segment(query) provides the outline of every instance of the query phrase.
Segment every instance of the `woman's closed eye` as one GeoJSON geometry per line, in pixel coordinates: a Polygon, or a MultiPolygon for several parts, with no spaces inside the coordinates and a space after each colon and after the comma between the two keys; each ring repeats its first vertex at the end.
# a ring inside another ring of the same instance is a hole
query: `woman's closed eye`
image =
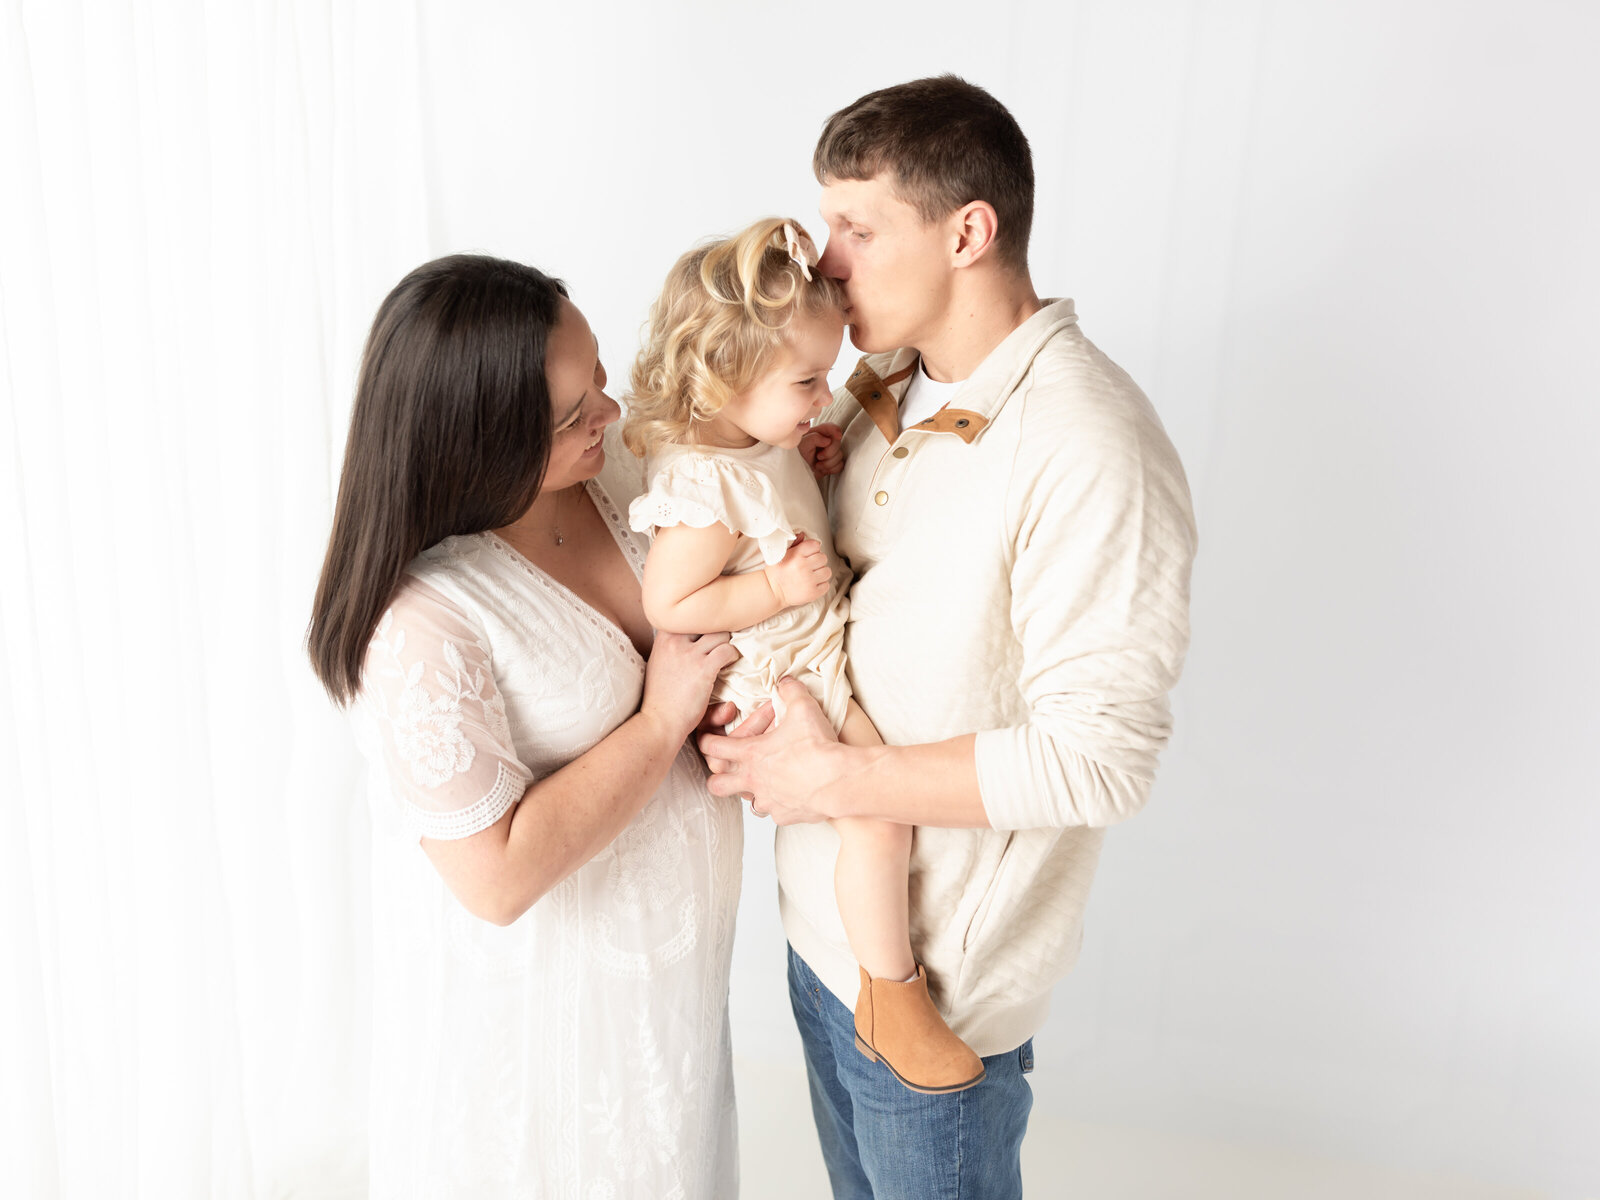
{"type": "Polygon", "coordinates": [[[560,424],[554,427],[553,432],[558,435],[575,428],[578,424],[587,400],[587,395],[585,395],[571,413],[569,417],[560,424]]]}

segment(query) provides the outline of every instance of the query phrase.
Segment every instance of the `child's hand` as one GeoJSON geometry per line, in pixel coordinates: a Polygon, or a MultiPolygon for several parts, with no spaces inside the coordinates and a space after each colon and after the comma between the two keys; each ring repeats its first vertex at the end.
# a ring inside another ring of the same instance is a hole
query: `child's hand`
{"type": "Polygon", "coordinates": [[[825,595],[831,585],[831,573],[826,556],[817,540],[807,537],[802,531],[791,545],[782,560],[764,568],[766,579],[784,609],[807,603],[825,595]]]}
{"type": "Polygon", "coordinates": [[[799,449],[804,460],[817,478],[840,473],[843,464],[842,428],[836,424],[824,423],[812,427],[800,440],[799,449]]]}

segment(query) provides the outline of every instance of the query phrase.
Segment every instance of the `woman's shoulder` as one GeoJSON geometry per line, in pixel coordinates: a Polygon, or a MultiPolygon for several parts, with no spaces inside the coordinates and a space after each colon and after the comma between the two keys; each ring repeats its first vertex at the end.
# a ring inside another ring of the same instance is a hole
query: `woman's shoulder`
{"type": "Polygon", "coordinates": [[[416,672],[423,670],[422,663],[436,661],[454,664],[470,659],[480,665],[490,660],[490,648],[481,627],[467,606],[420,575],[405,575],[375,627],[366,652],[362,691],[364,700],[370,700],[374,692],[385,693],[416,683],[416,672]]]}
{"type": "Polygon", "coordinates": [[[479,566],[487,549],[488,534],[476,533],[446,537],[418,554],[407,567],[407,576],[424,580],[435,579],[479,566]]]}
{"type": "Polygon", "coordinates": [[[596,481],[615,504],[624,510],[645,488],[645,464],[626,447],[621,436],[621,423],[617,422],[607,427],[604,433],[605,462],[596,481]]]}
{"type": "Polygon", "coordinates": [[[404,627],[415,627],[477,633],[480,624],[475,615],[473,579],[485,570],[489,561],[487,534],[474,534],[448,537],[419,553],[408,565],[386,609],[383,620],[404,627]]]}
{"type": "Polygon", "coordinates": [[[476,625],[469,607],[446,583],[438,572],[425,569],[414,562],[415,571],[410,568],[397,587],[381,619],[381,627],[393,625],[410,628],[448,629],[457,633],[473,629],[476,625]]]}

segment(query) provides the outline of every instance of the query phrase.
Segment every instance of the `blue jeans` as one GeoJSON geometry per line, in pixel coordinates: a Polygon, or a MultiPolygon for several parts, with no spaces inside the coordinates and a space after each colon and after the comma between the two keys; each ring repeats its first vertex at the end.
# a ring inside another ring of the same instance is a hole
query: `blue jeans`
{"type": "Polygon", "coordinates": [[[813,1112],[835,1200],[1018,1200],[1022,1196],[1020,1149],[1033,1099],[1025,1075],[1033,1069],[1032,1039],[1015,1050],[984,1058],[986,1078],[972,1089],[943,1095],[925,1095],[902,1087],[881,1063],[872,1063],[856,1049],[853,1015],[822,983],[791,947],[788,954],[790,999],[805,1050],[813,1112]]]}

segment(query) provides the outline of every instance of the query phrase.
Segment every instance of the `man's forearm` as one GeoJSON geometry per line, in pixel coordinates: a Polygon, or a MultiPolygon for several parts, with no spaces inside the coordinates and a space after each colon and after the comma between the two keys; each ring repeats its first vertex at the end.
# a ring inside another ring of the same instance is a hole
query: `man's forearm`
{"type": "Polygon", "coordinates": [[[990,824],[980,794],[974,755],[975,735],[968,734],[936,743],[908,746],[857,747],[838,744],[829,751],[834,756],[823,776],[832,776],[819,799],[831,817],[870,817],[905,824],[955,828],[988,828],[990,824]]]}

